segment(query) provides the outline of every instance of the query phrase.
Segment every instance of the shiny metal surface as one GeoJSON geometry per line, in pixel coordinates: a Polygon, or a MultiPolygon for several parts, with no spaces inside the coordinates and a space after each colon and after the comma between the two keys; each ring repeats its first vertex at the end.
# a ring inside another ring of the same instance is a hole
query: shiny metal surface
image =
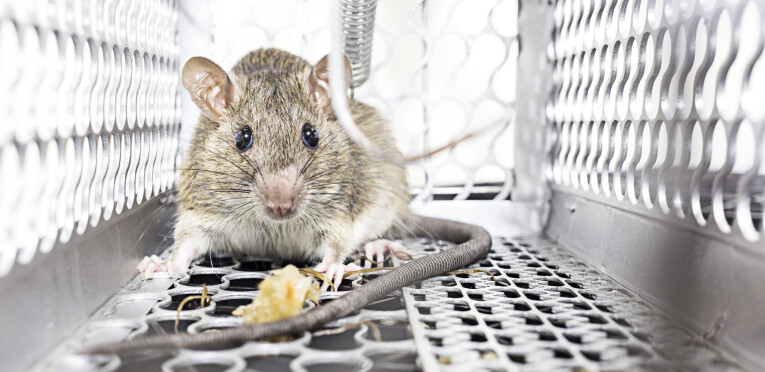
{"type": "Polygon", "coordinates": [[[173,1],[98,0],[94,1],[13,1],[0,4],[0,182],[0,276],[6,275],[16,262],[28,264],[37,252],[48,253],[56,241],[67,242],[72,237],[172,187],[177,156],[180,109],[178,102],[179,63],[176,36],[177,13],[173,1]]]}
{"type": "Polygon", "coordinates": [[[0,292],[3,298],[0,316],[3,320],[0,339],[0,356],[3,371],[27,371],[74,333],[79,327],[119,289],[135,276],[136,265],[144,254],[160,253],[172,244],[171,231],[175,207],[170,202],[172,196],[165,193],[122,213],[119,219],[104,221],[81,235],[75,235],[65,244],[58,242],[50,252],[38,255],[32,263],[25,265],[16,265],[11,272],[0,281],[0,292]]]}
{"type": "MultiPolygon", "coordinates": [[[[417,349],[424,371],[502,370],[513,371],[633,370],[653,370],[736,371],[742,368],[707,341],[697,336],[603,274],[572,256],[546,238],[534,235],[512,238],[497,237],[488,258],[470,266],[486,272],[445,276],[426,280],[418,289],[404,288],[405,300],[417,349]]],[[[445,248],[444,243],[419,241],[420,255],[445,248]]]]}
{"type": "Polygon", "coordinates": [[[725,349],[737,360],[747,361],[757,366],[752,370],[761,370],[765,364],[765,339],[758,330],[765,329],[765,319],[762,315],[765,293],[761,290],[763,273],[765,269],[765,256],[759,255],[749,246],[736,244],[726,237],[706,235],[667,220],[659,221],[649,214],[642,215],[576,195],[555,193],[544,234],[590,265],[597,268],[622,285],[680,321],[695,333],[725,349]]]}
{"type": "MultiPolygon", "coordinates": [[[[243,270],[237,257],[227,263],[197,263],[186,276],[145,281],[135,277],[85,320],[119,284],[129,280],[139,257],[161,248],[171,222],[167,212],[159,219],[152,209],[173,185],[175,166],[199,114],[178,88],[180,62],[201,54],[228,68],[245,53],[260,47],[283,47],[313,62],[330,51],[327,12],[332,1],[150,1],[144,0],[0,1],[0,274],[6,302],[17,307],[4,307],[5,334],[20,334],[0,347],[9,368],[25,368],[60,342],[60,346],[37,365],[37,370],[183,370],[211,368],[278,370],[564,370],[579,369],[737,370],[763,367],[762,336],[763,211],[765,200],[765,7],[760,0],[683,1],[663,0],[457,1],[345,1],[346,51],[354,62],[354,97],[375,106],[391,121],[402,152],[412,155],[439,146],[462,132],[497,124],[476,138],[408,168],[417,212],[482,224],[496,237],[493,253],[474,267],[493,273],[446,275],[403,290],[398,297],[333,324],[331,328],[365,319],[390,328],[394,339],[372,340],[368,324],[325,338],[307,332],[285,342],[254,342],[230,348],[90,359],[72,355],[78,345],[170,330],[173,297],[199,292],[196,281],[210,281],[214,306],[182,311],[183,327],[193,333],[240,324],[238,319],[214,312],[256,295],[254,287],[234,291],[235,283],[250,285],[266,275],[261,266],[243,270]],[[504,200],[512,193],[514,201],[464,202],[479,193],[504,200]],[[443,196],[456,200],[441,204],[431,200],[443,196]]],[[[448,247],[449,243],[415,240],[407,242],[419,255],[448,247]]]]}
{"type": "Polygon", "coordinates": [[[343,50],[350,60],[352,65],[352,70],[353,80],[350,87],[354,88],[360,86],[369,78],[371,66],[371,57],[374,28],[375,12],[377,4],[377,0],[343,0],[341,3],[341,15],[343,31],[343,50]]]}
{"type": "Polygon", "coordinates": [[[761,353],[765,340],[762,334],[750,330],[763,328],[762,308],[765,298],[759,289],[765,266],[763,226],[765,127],[764,103],[765,69],[765,7],[760,1],[605,1],[560,1],[553,4],[555,25],[547,55],[555,71],[546,112],[551,139],[548,173],[553,196],[545,233],[578,255],[722,347],[762,368],[765,362],[761,353]]]}
{"type": "Polygon", "coordinates": [[[555,143],[551,151],[549,175],[556,189],[608,202],[618,208],[683,221],[684,226],[746,242],[761,242],[763,237],[763,153],[765,149],[765,112],[761,103],[765,97],[765,53],[765,6],[759,1],[572,1],[555,2],[555,27],[548,54],[554,68],[553,81],[547,113],[555,143]]]}

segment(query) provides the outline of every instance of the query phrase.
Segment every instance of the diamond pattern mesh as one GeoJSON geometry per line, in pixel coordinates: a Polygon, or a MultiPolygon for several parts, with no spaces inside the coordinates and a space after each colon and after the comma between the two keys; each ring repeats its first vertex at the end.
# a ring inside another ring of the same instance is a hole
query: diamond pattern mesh
{"type": "Polygon", "coordinates": [[[683,220],[686,225],[700,227],[707,232],[742,237],[742,241],[756,242],[762,240],[765,173],[762,163],[765,146],[765,112],[762,105],[765,83],[765,27],[765,7],[761,1],[716,2],[712,1],[647,1],[633,2],[568,0],[555,2],[555,28],[548,55],[553,65],[553,85],[548,103],[547,114],[555,143],[551,150],[551,180],[559,189],[606,201],[615,206],[664,219],[683,220]]]}
{"type": "Polygon", "coordinates": [[[173,187],[180,125],[178,46],[176,36],[177,12],[174,1],[57,1],[5,1],[0,4],[0,130],[0,227],[0,277],[9,272],[15,262],[28,264],[37,252],[49,252],[57,240],[66,244],[74,234],[83,234],[87,229],[173,187]]]}

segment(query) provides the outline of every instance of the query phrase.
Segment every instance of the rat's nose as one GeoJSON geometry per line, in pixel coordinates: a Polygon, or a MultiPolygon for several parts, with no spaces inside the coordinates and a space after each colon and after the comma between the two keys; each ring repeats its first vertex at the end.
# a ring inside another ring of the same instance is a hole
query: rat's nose
{"type": "Polygon", "coordinates": [[[265,171],[261,173],[261,182],[259,182],[259,186],[264,196],[266,208],[276,217],[283,217],[289,214],[293,209],[296,196],[302,188],[302,178],[298,176],[298,171],[296,166],[292,165],[278,171],[272,172],[265,171]]]}
{"type": "Polygon", "coordinates": [[[269,201],[268,203],[267,201],[267,206],[275,215],[279,216],[283,216],[287,214],[290,210],[292,206],[291,205],[291,201],[289,201],[282,203],[276,203],[269,201]]]}

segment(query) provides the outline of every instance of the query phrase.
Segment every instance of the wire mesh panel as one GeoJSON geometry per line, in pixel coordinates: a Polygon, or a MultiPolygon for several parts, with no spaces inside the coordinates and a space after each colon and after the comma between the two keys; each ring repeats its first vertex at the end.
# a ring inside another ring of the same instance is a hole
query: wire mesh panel
{"type": "MultiPolygon", "coordinates": [[[[355,82],[369,74],[368,80],[355,89],[355,98],[378,108],[392,123],[399,148],[406,154],[416,154],[445,144],[463,132],[489,127],[478,136],[450,151],[446,151],[410,168],[409,182],[421,200],[437,194],[444,198],[464,199],[473,194],[483,194],[505,200],[512,190],[513,136],[516,61],[519,50],[517,35],[518,2],[514,0],[458,1],[436,1],[408,0],[378,2],[375,13],[370,13],[371,1],[346,1],[344,11],[346,45],[357,42],[353,30],[363,31],[369,25],[363,21],[374,15],[373,43],[360,42],[345,52],[353,57],[371,53],[370,67],[354,64],[355,82]]],[[[182,15],[188,17],[189,31],[204,29],[182,52],[183,59],[200,53],[228,68],[247,53],[258,48],[276,47],[289,51],[314,63],[330,51],[331,33],[328,27],[328,14],[335,1],[246,1],[214,3],[196,1],[181,3],[182,15]]],[[[199,113],[189,104],[184,114],[185,135],[189,135],[199,113]]]]}
{"type": "Polygon", "coordinates": [[[48,252],[57,239],[66,243],[74,233],[81,234],[87,229],[173,186],[180,117],[178,94],[179,68],[176,34],[177,13],[173,1],[98,0],[94,1],[26,1],[0,2],[0,168],[0,275],[7,273],[15,261],[29,263],[37,250],[48,252]]]}
{"type": "Polygon", "coordinates": [[[763,238],[763,208],[765,185],[765,113],[763,109],[765,78],[765,6],[759,1],[572,1],[556,2],[554,40],[548,51],[554,67],[554,84],[547,111],[556,140],[551,153],[550,177],[558,189],[609,202],[613,206],[652,215],[717,234],[731,234],[751,243],[763,238]]]}

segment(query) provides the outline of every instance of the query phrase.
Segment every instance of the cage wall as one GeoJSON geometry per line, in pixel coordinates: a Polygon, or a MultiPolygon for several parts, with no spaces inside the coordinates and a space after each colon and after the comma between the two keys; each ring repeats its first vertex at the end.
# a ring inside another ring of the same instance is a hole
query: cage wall
{"type": "Polygon", "coordinates": [[[5,296],[0,316],[6,320],[0,345],[0,357],[8,362],[2,369],[25,370],[64,339],[134,273],[134,268],[124,264],[157,246],[168,233],[166,224],[173,207],[159,201],[174,184],[181,116],[179,83],[178,10],[174,1],[0,1],[0,143],[0,290],[5,296]]]}
{"type": "Polygon", "coordinates": [[[555,24],[547,54],[554,72],[546,112],[551,142],[547,172],[553,196],[545,233],[603,271],[683,321],[705,337],[724,345],[737,354],[762,365],[763,336],[750,330],[764,326],[761,310],[765,304],[760,277],[765,273],[762,212],[765,187],[765,110],[765,83],[765,7],[758,1],[556,1],[553,13],[555,24]]]}
{"type": "Polygon", "coordinates": [[[82,235],[89,226],[95,226],[173,187],[180,127],[178,42],[176,30],[178,14],[172,1],[119,1],[31,2],[3,2],[0,6],[0,64],[3,69],[0,88],[0,213],[0,276],[6,275],[16,262],[28,264],[38,251],[48,253],[57,241],[67,243],[73,234],[82,235]]]}
{"type": "Polygon", "coordinates": [[[749,243],[763,239],[763,200],[765,169],[763,165],[765,130],[762,100],[765,95],[761,82],[765,72],[762,23],[765,10],[761,3],[752,1],[724,2],[691,1],[687,2],[615,2],[605,1],[585,2],[561,1],[556,4],[554,40],[550,46],[554,85],[548,103],[547,113],[556,142],[550,154],[550,178],[555,188],[606,202],[616,207],[678,222],[685,226],[725,236],[734,235],[749,243]]]}
{"type": "MultiPolygon", "coordinates": [[[[761,103],[765,94],[765,7],[758,1],[569,0],[553,2],[416,0],[378,2],[368,81],[354,88],[354,97],[375,106],[391,121],[402,152],[412,154],[435,148],[464,131],[488,128],[474,139],[408,167],[415,202],[448,199],[446,203],[425,203],[428,213],[480,223],[497,237],[498,251],[480,263],[497,278],[437,278],[418,289],[404,289],[405,304],[416,338],[405,352],[422,351],[426,367],[438,368],[440,356],[484,364],[487,349],[512,367],[632,366],[641,361],[665,361],[664,348],[699,366],[733,366],[729,355],[746,367],[762,364],[765,293],[760,289],[765,266],[762,217],[765,183],[765,112],[761,103]],[[665,327],[654,305],[681,320],[684,326],[665,327]],[[445,349],[430,342],[457,334],[445,349]],[[541,232],[546,235],[517,239],[508,237],[541,232]],[[462,203],[462,199],[496,199],[492,201],[462,203]]],[[[147,288],[136,278],[115,293],[135,272],[132,262],[146,254],[160,253],[171,244],[174,175],[200,113],[179,85],[179,69],[190,56],[206,56],[228,69],[244,54],[259,47],[281,47],[314,62],[330,51],[329,1],[81,1],[0,2],[0,241],[0,290],[14,305],[3,309],[9,332],[18,335],[0,348],[0,358],[25,366],[54,347],[103,304],[83,338],[144,333],[151,322],[165,315],[158,307],[192,279],[188,276],[147,288]],[[148,302],[134,320],[109,319],[125,298],[148,302]]],[[[244,274],[231,267],[216,271],[228,281],[244,274]]],[[[441,249],[442,245],[419,242],[425,253],[441,249]]],[[[193,265],[200,274],[215,271],[198,262],[193,265]]],[[[241,364],[243,355],[220,351],[241,364]]],[[[353,359],[369,362],[360,352],[353,359]]]]}

